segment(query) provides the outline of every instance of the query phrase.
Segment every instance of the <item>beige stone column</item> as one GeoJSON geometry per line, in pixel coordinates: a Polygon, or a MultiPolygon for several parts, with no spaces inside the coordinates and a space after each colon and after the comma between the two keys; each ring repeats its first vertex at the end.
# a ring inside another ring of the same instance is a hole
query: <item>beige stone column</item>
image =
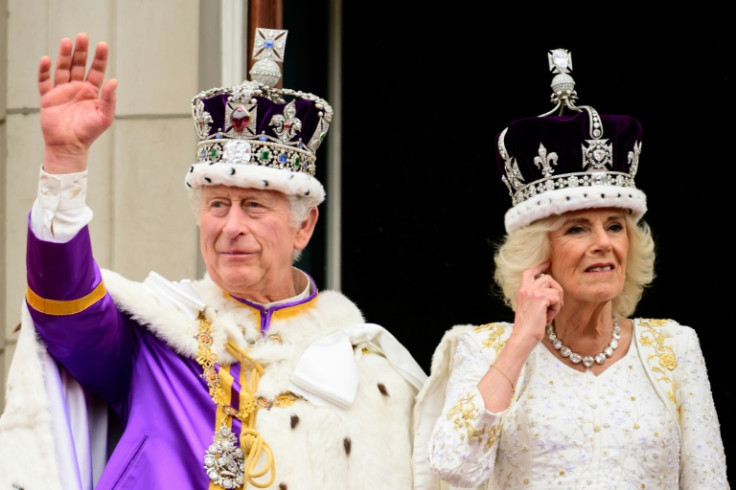
{"type": "Polygon", "coordinates": [[[36,79],[38,60],[47,53],[55,59],[59,41],[82,31],[89,35],[92,46],[103,39],[111,46],[108,76],[119,78],[116,118],[112,126],[94,145],[90,153],[88,202],[95,214],[90,228],[97,260],[102,267],[116,270],[131,279],[142,280],[152,269],[173,280],[199,276],[197,231],[187,200],[183,177],[194,159],[196,140],[189,101],[199,90],[200,0],[0,0],[0,166],[3,172],[0,182],[0,244],[2,281],[0,285],[1,326],[0,331],[0,407],[4,407],[4,386],[17,335],[14,329],[18,325],[25,288],[25,245],[28,213],[34,199],[43,150],[36,79]]]}

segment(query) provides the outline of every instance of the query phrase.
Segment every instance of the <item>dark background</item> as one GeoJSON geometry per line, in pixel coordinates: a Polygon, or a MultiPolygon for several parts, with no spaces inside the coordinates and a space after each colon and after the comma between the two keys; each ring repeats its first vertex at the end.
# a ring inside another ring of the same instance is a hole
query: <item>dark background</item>
{"type": "MultiPolygon", "coordinates": [[[[647,195],[649,210],[644,218],[653,229],[657,246],[656,279],[646,292],[634,316],[674,319],[696,329],[704,352],[729,463],[736,450],[736,442],[730,418],[734,412],[733,353],[736,342],[734,331],[734,243],[731,98],[734,94],[730,74],[733,56],[727,56],[725,10],[703,2],[687,2],[643,18],[641,2],[589,3],[579,9],[554,2],[518,1],[512,4],[460,2],[436,8],[424,2],[344,2],[342,9],[343,111],[337,115],[342,127],[342,238],[343,248],[342,291],[363,310],[367,320],[388,327],[428,372],[432,353],[446,329],[458,324],[513,320],[512,312],[492,293],[493,244],[503,236],[503,217],[511,200],[496,168],[493,139],[512,119],[540,114],[552,109],[547,52],[558,47],[570,50],[579,103],[591,105],[602,114],[630,114],[642,121],[644,132],[637,184],[647,195]]],[[[284,73],[286,86],[295,78],[303,89],[326,95],[327,38],[329,9],[321,2],[284,2],[284,27],[290,31],[284,73]]],[[[320,228],[307,256],[312,275],[324,286],[324,230],[320,228]]],[[[317,161],[322,182],[329,162],[323,149],[317,161]]]]}

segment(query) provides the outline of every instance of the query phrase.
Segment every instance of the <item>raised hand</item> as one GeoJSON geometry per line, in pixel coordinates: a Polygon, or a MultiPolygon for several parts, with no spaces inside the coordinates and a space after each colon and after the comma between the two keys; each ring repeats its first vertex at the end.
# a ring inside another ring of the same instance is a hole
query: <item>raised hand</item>
{"type": "Polygon", "coordinates": [[[90,69],[86,72],[89,41],[87,34],[79,33],[76,37],[74,46],[69,38],[61,39],[56,65],[52,80],[51,71],[52,60],[49,56],[42,57],[39,63],[38,86],[40,97],[40,120],[45,143],[44,170],[50,173],[68,173],[81,171],[87,169],[87,154],[90,146],[113,122],[115,109],[117,80],[109,79],[103,85],[108,55],[108,45],[103,42],[98,43],[90,69]]]}
{"type": "Polygon", "coordinates": [[[546,262],[530,268],[522,273],[521,285],[516,297],[515,316],[515,334],[527,334],[537,342],[541,340],[544,335],[546,325],[550,323],[560,310],[563,304],[564,292],[561,286],[551,276],[544,274],[550,264],[546,262]]]}
{"type": "Polygon", "coordinates": [[[563,306],[565,293],[559,283],[545,273],[551,264],[547,261],[525,270],[522,274],[520,287],[515,300],[515,314],[513,330],[501,353],[479,382],[478,387],[487,409],[494,412],[502,411],[508,407],[522,368],[534,347],[542,341],[547,323],[551,322],[563,306]]]}

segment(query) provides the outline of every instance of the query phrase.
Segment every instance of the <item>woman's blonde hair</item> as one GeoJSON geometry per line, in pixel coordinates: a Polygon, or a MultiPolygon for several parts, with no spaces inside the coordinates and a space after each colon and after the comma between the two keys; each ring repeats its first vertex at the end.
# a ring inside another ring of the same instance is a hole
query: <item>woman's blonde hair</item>
{"type": "MultiPolygon", "coordinates": [[[[560,228],[564,220],[563,216],[556,215],[548,218],[542,219],[521,228],[505,236],[504,240],[498,245],[494,257],[495,267],[494,280],[506,305],[515,311],[515,299],[520,286],[522,272],[535,265],[549,260],[551,253],[549,233],[560,228]]],[[[647,223],[643,221],[636,223],[631,216],[626,215],[626,224],[629,240],[629,247],[625,283],[622,293],[613,300],[613,313],[626,317],[632,315],[641,298],[643,291],[654,279],[655,245],[651,231],[647,223]]]]}

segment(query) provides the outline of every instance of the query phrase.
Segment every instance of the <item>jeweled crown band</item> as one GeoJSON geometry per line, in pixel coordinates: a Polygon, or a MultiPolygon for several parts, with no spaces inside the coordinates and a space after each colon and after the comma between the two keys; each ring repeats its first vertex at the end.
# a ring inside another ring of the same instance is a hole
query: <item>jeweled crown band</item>
{"type": "Polygon", "coordinates": [[[237,164],[245,164],[256,165],[288,170],[294,172],[302,172],[314,176],[316,171],[315,156],[303,150],[267,141],[252,142],[237,140],[220,140],[216,141],[203,141],[198,144],[197,158],[199,162],[213,164],[219,162],[237,164]]]}
{"type": "Polygon", "coordinates": [[[515,205],[532,198],[547,191],[558,189],[599,186],[636,187],[633,178],[627,174],[616,172],[608,172],[590,173],[579,172],[560,176],[545,178],[539,181],[533,182],[521,188],[512,194],[512,204],[515,205]]]}

